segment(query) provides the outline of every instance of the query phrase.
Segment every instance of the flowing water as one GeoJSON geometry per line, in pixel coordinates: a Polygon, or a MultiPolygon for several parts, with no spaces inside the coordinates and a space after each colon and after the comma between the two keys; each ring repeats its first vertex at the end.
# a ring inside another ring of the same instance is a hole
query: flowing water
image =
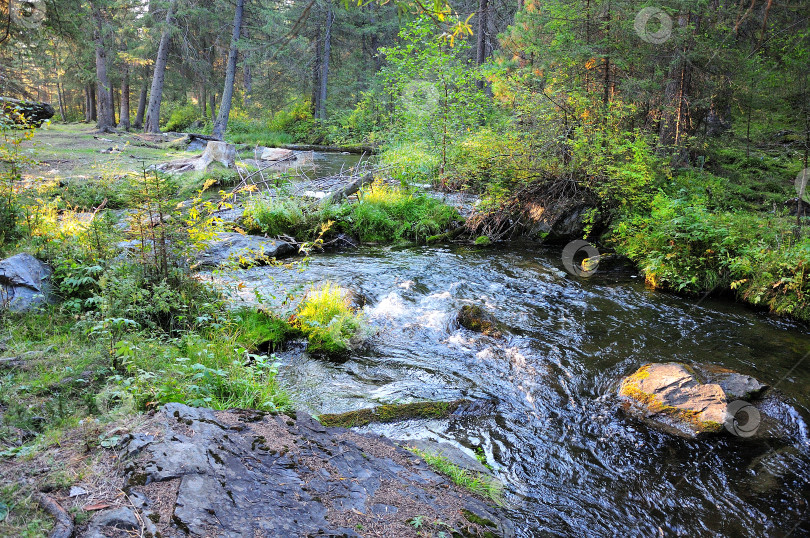
{"type": "MultiPolygon", "coordinates": [[[[372,329],[367,345],[341,364],[311,357],[297,344],[279,354],[280,376],[300,407],[314,414],[343,412],[379,404],[467,398],[481,403],[474,412],[446,420],[418,420],[362,428],[396,439],[429,438],[457,445],[470,455],[482,451],[505,488],[505,504],[521,536],[810,536],[810,441],[806,424],[810,417],[810,332],[807,327],[723,300],[685,298],[648,290],[639,279],[600,270],[588,280],[564,272],[558,248],[514,247],[504,250],[455,247],[364,247],[357,251],[315,255],[305,273],[264,266],[225,277],[246,284],[236,295],[253,303],[255,290],[280,299],[290,289],[330,279],[349,289],[362,307],[372,329]],[[688,441],[659,433],[620,415],[615,395],[619,379],[645,363],[670,361],[711,363],[749,374],[778,389],[785,403],[769,410],[785,422],[790,441],[744,439],[726,435],[704,441],[688,441]],[[461,307],[468,304],[481,305],[509,328],[502,338],[486,337],[459,327],[454,318],[461,307]]],[[[318,178],[358,164],[359,156],[315,153],[318,178]]]]}
{"type": "Polygon", "coordinates": [[[308,356],[299,346],[281,353],[280,377],[302,407],[313,413],[341,412],[383,403],[466,398],[484,402],[476,412],[448,420],[420,420],[364,428],[396,439],[431,438],[456,444],[471,454],[480,449],[506,488],[506,504],[522,536],[711,536],[798,536],[810,534],[807,501],[810,491],[810,440],[807,435],[810,377],[810,334],[806,327],[726,301],[689,299],[648,290],[638,278],[596,276],[585,280],[562,271],[559,250],[542,248],[478,249],[466,247],[366,247],[354,252],[317,255],[304,273],[257,267],[235,276],[246,283],[245,297],[256,287],[269,293],[298,284],[331,280],[353,291],[374,331],[366,347],[341,364],[308,356]],[[724,436],[706,441],[688,441],[661,434],[623,417],[616,410],[617,380],[647,362],[674,361],[713,363],[749,374],[779,389],[788,403],[777,411],[788,424],[792,442],[760,441],[724,436]],[[464,304],[482,305],[509,328],[503,338],[486,337],[457,326],[454,316],[464,304]]]}

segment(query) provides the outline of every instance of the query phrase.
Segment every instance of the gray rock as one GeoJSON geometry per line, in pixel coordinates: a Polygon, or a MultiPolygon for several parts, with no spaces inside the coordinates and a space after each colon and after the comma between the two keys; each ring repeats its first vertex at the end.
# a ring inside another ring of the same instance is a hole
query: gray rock
{"type": "Polygon", "coordinates": [[[82,535],[83,538],[105,538],[108,534],[103,530],[106,528],[112,528],[127,531],[138,531],[141,527],[137,517],[131,509],[122,507],[116,509],[99,512],[92,518],[87,529],[82,535]]]}
{"type": "Polygon", "coordinates": [[[47,265],[28,254],[22,253],[0,261],[0,308],[4,308],[14,312],[24,312],[37,306],[49,303],[53,301],[49,279],[53,270],[47,265]]]}
{"type": "Polygon", "coordinates": [[[758,397],[769,387],[752,377],[734,372],[729,373],[723,373],[716,375],[712,381],[720,385],[729,401],[738,400],[750,400],[758,397]]]}
{"type": "Polygon", "coordinates": [[[292,150],[280,148],[264,148],[260,155],[260,159],[264,161],[276,161],[285,160],[289,159],[294,158],[294,153],[292,150]]]}
{"type": "Polygon", "coordinates": [[[245,235],[233,232],[222,232],[217,234],[213,240],[208,243],[207,248],[198,256],[198,261],[201,266],[214,267],[229,261],[238,263],[242,265],[256,264],[260,265],[273,258],[295,254],[297,250],[293,245],[283,241],[255,236],[245,235]]]}
{"type": "Polygon", "coordinates": [[[339,428],[327,428],[300,411],[294,418],[253,411],[232,410],[227,412],[191,408],[181,404],[167,404],[156,417],[154,428],[164,431],[161,441],[152,443],[128,466],[129,497],[137,499],[137,506],[149,508],[152,502],[138,488],[142,485],[180,478],[171,521],[162,523],[164,535],[256,537],[278,537],[320,535],[357,536],[356,532],[331,522],[342,513],[379,518],[405,518],[390,490],[401,491],[408,504],[422,502],[425,515],[446,520],[456,517],[455,525],[466,532],[470,529],[468,521],[458,514],[457,502],[462,502],[464,510],[490,523],[484,532],[474,531],[463,536],[514,536],[513,527],[500,511],[473,497],[465,497],[449,488],[447,479],[431,471],[421,459],[378,436],[365,436],[339,428]]]}

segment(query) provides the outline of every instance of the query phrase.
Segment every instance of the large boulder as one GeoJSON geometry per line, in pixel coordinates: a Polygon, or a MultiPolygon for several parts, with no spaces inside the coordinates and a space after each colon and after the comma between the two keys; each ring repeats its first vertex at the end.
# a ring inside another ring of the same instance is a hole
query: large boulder
{"type": "Polygon", "coordinates": [[[265,149],[261,152],[260,159],[264,161],[275,161],[288,160],[294,158],[294,153],[292,150],[280,148],[263,148],[265,149]]]}
{"type": "Polygon", "coordinates": [[[274,258],[295,254],[297,250],[294,245],[283,241],[231,232],[222,232],[216,234],[213,240],[209,241],[204,251],[199,255],[198,260],[199,265],[213,267],[229,262],[241,265],[260,265],[274,258]]]}
{"type": "Polygon", "coordinates": [[[488,312],[478,305],[464,305],[457,314],[456,321],[463,327],[472,331],[481,333],[485,335],[498,338],[502,336],[502,325],[488,312]]]}
{"type": "Polygon", "coordinates": [[[17,124],[27,124],[37,127],[41,126],[43,122],[54,116],[55,110],[52,105],[42,102],[26,101],[5,97],[0,97],[0,124],[5,120],[17,124]]]}
{"type": "Polygon", "coordinates": [[[49,279],[53,270],[47,265],[28,254],[22,253],[0,261],[0,308],[9,310],[13,312],[21,312],[29,310],[38,305],[49,303],[52,299],[49,279]]]}
{"type": "MultiPolygon", "coordinates": [[[[736,430],[735,413],[749,404],[743,400],[759,398],[768,387],[751,377],[728,370],[704,365],[691,366],[681,363],[645,364],[631,375],[622,380],[619,389],[625,411],[651,425],[665,431],[682,437],[691,438],[727,430],[744,437],[749,433],[746,429],[736,430]]],[[[750,425],[750,433],[754,432],[758,424],[750,425]]],[[[755,420],[759,421],[758,410],[755,420]]],[[[755,418],[748,414],[747,419],[755,418]]]]}

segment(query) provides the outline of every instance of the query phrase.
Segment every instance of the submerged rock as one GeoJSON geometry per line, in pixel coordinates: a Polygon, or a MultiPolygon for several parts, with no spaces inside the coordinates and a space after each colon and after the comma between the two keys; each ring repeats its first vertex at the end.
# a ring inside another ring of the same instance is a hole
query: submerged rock
{"type": "Polygon", "coordinates": [[[496,337],[501,337],[502,335],[500,324],[495,318],[481,307],[477,305],[464,305],[457,315],[457,322],[463,327],[469,330],[481,333],[488,336],[496,337]]]}
{"type": "Polygon", "coordinates": [[[136,433],[124,441],[125,453],[135,454],[127,469],[129,498],[138,498],[137,508],[151,520],[161,536],[247,536],[283,537],[319,535],[336,536],[358,536],[356,529],[373,528],[388,536],[416,535],[409,522],[417,517],[443,522],[440,530],[448,536],[514,536],[513,527],[500,510],[486,504],[428,468],[423,460],[379,436],[362,435],[340,428],[326,428],[305,414],[279,415],[243,410],[219,411],[192,408],[179,404],[167,404],[145,429],[162,433],[157,437],[136,433]],[[131,443],[138,443],[135,452],[127,449],[131,443]]]}
{"type": "Polygon", "coordinates": [[[202,266],[218,266],[223,263],[234,262],[240,265],[261,265],[268,262],[272,258],[295,254],[297,249],[291,244],[283,241],[231,232],[222,232],[216,234],[215,238],[208,242],[206,249],[198,256],[198,263],[202,266]]]}
{"type": "MultiPolygon", "coordinates": [[[[683,437],[692,438],[705,434],[717,433],[725,429],[746,438],[749,430],[736,430],[735,414],[740,410],[752,406],[743,400],[759,397],[768,387],[752,377],[709,365],[692,366],[673,362],[660,364],[647,364],[621,381],[618,394],[623,398],[625,411],[660,429],[683,437]]],[[[750,434],[755,433],[760,417],[758,411],[754,410],[748,412],[748,420],[757,420],[750,424],[750,434]]]]}
{"type": "Polygon", "coordinates": [[[13,312],[23,312],[31,309],[36,306],[49,303],[52,299],[50,284],[50,277],[53,271],[48,265],[25,253],[22,253],[0,261],[0,309],[7,309],[13,312]]]}

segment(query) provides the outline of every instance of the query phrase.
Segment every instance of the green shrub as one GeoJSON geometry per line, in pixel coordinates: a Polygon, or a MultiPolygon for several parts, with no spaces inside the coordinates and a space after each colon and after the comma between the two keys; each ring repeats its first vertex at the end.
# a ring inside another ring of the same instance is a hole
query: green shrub
{"type": "Polygon", "coordinates": [[[168,278],[161,278],[157,275],[151,274],[140,263],[118,263],[109,268],[99,280],[100,293],[99,300],[105,318],[130,319],[145,328],[160,329],[170,334],[197,326],[210,318],[220,309],[219,295],[205,284],[189,275],[182,269],[178,268],[170,270],[168,278]]]}
{"type": "Polygon", "coordinates": [[[455,209],[430,196],[411,193],[402,188],[391,187],[378,181],[361,191],[358,203],[352,205],[351,219],[353,232],[363,241],[400,241],[404,240],[423,241],[428,237],[446,230],[452,222],[459,217],[455,209]]]}
{"type": "Polygon", "coordinates": [[[424,144],[416,143],[407,143],[387,147],[379,156],[380,164],[392,178],[404,184],[421,183],[434,184],[438,182],[440,161],[440,156],[429,151],[424,144]]]}
{"type": "Polygon", "coordinates": [[[172,110],[164,129],[168,131],[183,131],[187,129],[196,121],[202,119],[199,108],[192,104],[188,104],[172,110]]]}
{"type": "Polygon", "coordinates": [[[295,314],[295,326],[308,338],[308,350],[315,353],[320,353],[328,355],[338,355],[349,351],[358,345],[365,326],[362,316],[351,307],[345,290],[327,281],[325,284],[308,292],[295,314]]]}
{"type": "Polygon", "coordinates": [[[261,196],[254,196],[247,202],[244,217],[244,225],[249,231],[261,233],[273,237],[286,234],[304,241],[314,240],[322,230],[322,225],[330,221],[342,221],[349,215],[350,207],[346,204],[323,207],[319,203],[310,204],[299,199],[287,198],[273,198],[261,196]]]}
{"type": "Polygon", "coordinates": [[[810,281],[808,275],[810,264],[810,237],[805,233],[797,239],[793,229],[794,219],[746,212],[714,212],[707,210],[704,204],[691,200],[674,200],[661,193],[653,199],[651,215],[625,218],[614,227],[610,235],[618,251],[638,263],[650,285],[694,294],[722,290],[732,290],[742,299],[752,304],[767,306],[776,313],[789,314],[801,319],[810,319],[810,281]]]}
{"type": "Polygon", "coordinates": [[[200,334],[190,333],[169,343],[154,339],[141,340],[136,334],[132,340],[122,340],[116,348],[121,355],[127,373],[117,377],[121,389],[134,397],[139,408],[151,407],[170,402],[176,402],[219,409],[242,408],[281,411],[289,408],[291,400],[275,380],[278,364],[273,357],[246,355],[246,350],[236,342],[239,332],[231,323],[200,334]]]}

